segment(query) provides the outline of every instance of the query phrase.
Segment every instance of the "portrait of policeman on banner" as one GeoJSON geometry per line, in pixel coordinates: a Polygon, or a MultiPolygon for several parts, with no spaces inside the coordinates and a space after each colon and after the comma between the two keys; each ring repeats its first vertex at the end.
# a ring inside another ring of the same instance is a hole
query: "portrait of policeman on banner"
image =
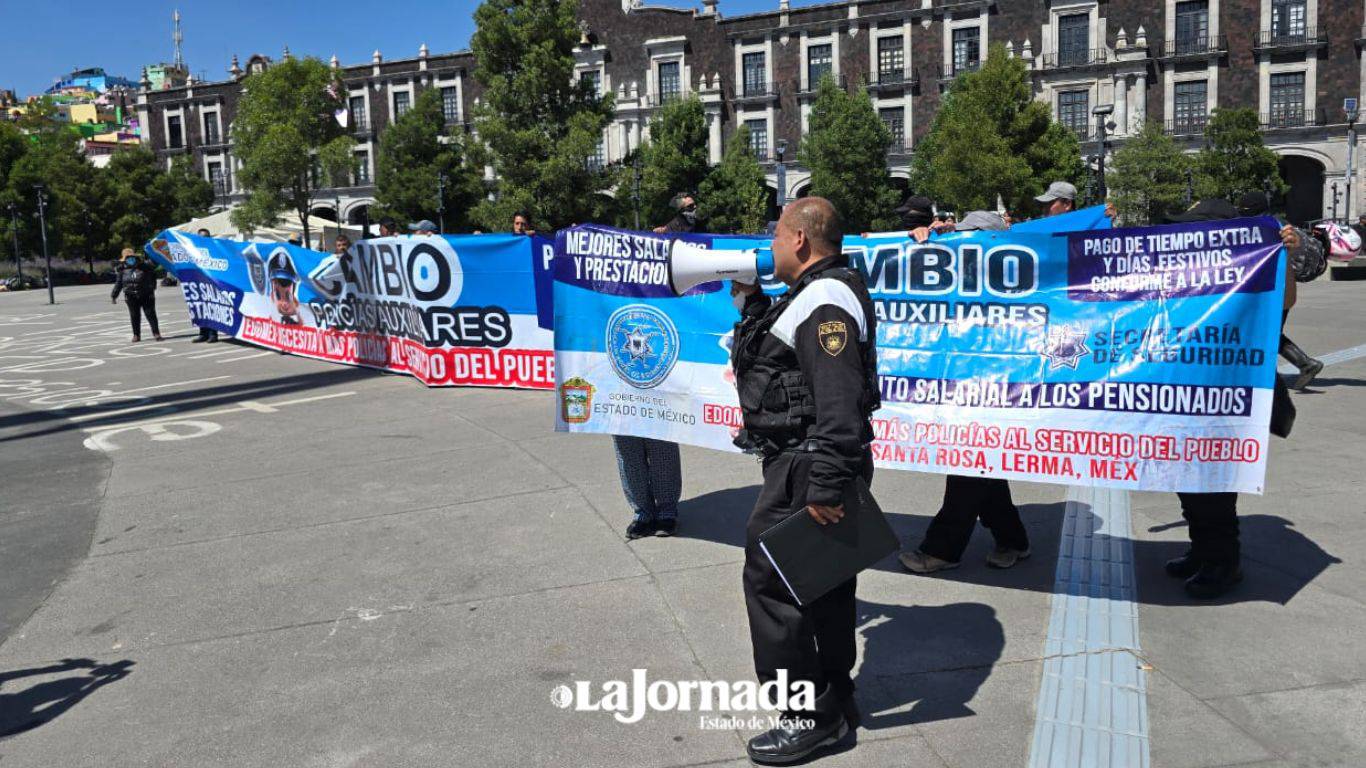
{"type": "Polygon", "coordinates": [[[267,270],[270,281],[270,297],[280,317],[280,323],[287,325],[301,325],[301,306],[297,295],[299,276],[292,259],[286,250],[282,248],[274,251],[269,259],[267,270]]]}

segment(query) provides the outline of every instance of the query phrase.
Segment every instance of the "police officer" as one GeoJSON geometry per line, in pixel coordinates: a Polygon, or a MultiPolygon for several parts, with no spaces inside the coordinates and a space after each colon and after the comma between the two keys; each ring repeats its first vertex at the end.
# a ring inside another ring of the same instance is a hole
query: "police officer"
{"type": "Polygon", "coordinates": [[[760,534],[794,514],[809,514],[821,525],[840,525],[844,490],[856,476],[871,478],[871,415],[879,404],[876,368],[876,317],[862,276],[847,266],[841,251],[841,225],[832,204],[823,198],[807,197],[790,204],[778,222],[773,243],[775,276],[790,288],[773,302],[755,286],[733,285],[733,293],[744,298],[741,322],[737,325],[732,355],[744,425],[736,444],[762,456],[764,485],[748,523],[743,581],[757,676],[761,682],[773,681],[784,669],[790,684],[809,680],[816,695],[813,710],[788,713],[781,726],[750,739],[746,750],[753,761],[764,764],[793,762],[840,740],[860,722],[850,674],[855,662],[855,578],[806,606],[799,605],[756,543],[760,534]]]}

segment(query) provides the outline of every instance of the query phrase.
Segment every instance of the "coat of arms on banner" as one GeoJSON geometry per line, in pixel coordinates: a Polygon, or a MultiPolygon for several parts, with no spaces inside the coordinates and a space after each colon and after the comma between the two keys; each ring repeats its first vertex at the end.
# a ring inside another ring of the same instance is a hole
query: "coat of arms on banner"
{"type": "Polygon", "coordinates": [[[679,354],[679,336],[671,319],[661,311],[646,304],[632,304],[617,309],[608,320],[606,332],[606,349],[611,365],[620,378],[635,387],[645,389],[652,388],[663,382],[672,370],[679,354]]]}
{"type": "Polygon", "coordinates": [[[587,381],[579,377],[573,377],[563,382],[560,388],[561,404],[561,413],[563,421],[568,424],[579,424],[586,423],[591,416],[594,387],[587,381]]]}
{"type": "Polygon", "coordinates": [[[837,356],[845,348],[847,341],[847,328],[845,323],[841,321],[822,322],[818,327],[818,336],[822,349],[831,356],[837,356]]]}

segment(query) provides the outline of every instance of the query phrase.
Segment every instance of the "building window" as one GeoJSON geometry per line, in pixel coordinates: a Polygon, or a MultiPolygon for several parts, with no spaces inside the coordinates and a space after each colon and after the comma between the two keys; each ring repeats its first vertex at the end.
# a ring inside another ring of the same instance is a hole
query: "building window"
{"type": "Polygon", "coordinates": [[[742,58],[743,78],[743,91],[745,96],[762,95],[767,92],[766,72],[766,54],[762,52],[744,53],[742,58]]]}
{"type": "Polygon", "coordinates": [[[459,92],[457,87],[441,87],[441,94],[443,118],[446,123],[456,123],[460,121],[460,105],[459,92]]]}
{"type": "Polygon", "coordinates": [[[353,96],[349,98],[349,106],[352,129],[355,131],[366,131],[368,128],[367,112],[365,98],[364,96],[353,96]]]}
{"type": "Polygon", "coordinates": [[[952,30],[952,38],[953,74],[977,70],[980,59],[980,27],[969,27],[952,30]]]}
{"type": "Polygon", "coordinates": [[[393,93],[394,109],[394,113],[395,119],[399,118],[406,114],[410,107],[410,93],[406,91],[401,91],[393,93]]]}
{"type": "Polygon", "coordinates": [[[745,125],[748,130],[750,150],[756,158],[765,159],[768,154],[768,134],[767,121],[763,119],[745,121],[745,125]]]}
{"type": "Polygon", "coordinates": [[[221,196],[227,194],[227,189],[224,183],[223,164],[219,162],[210,162],[207,167],[208,169],[208,180],[213,189],[214,196],[221,196]]]}
{"type": "Polygon", "coordinates": [[[1209,48],[1209,17],[1207,0],[1188,0],[1183,2],[1178,2],[1175,9],[1176,27],[1175,41],[1177,54],[1201,53],[1209,48]]]}
{"type": "Polygon", "coordinates": [[[808,84],[811,89],[817,88],[824,77],[832,73],[832,44],[821,44],[808,47],[807,66],[808,84]]]}
{"type": "Polygon", "coordinates": [[[1174,83],[1174,129],[1177,134],[1194,134],[1203,132],[1207,119],[1207,82],[1203,80],[1174,83]]]}
{"type": "Polygon", "coordinates": [[[1272,24],[1271,35],[1274,42],[1302,40],[1306,34],[1306,24],[1307,12],[1305,0],[1272,0],[1271,15],[1272,24]]]}
{"type": "Polygon", "coordinates": [[[595,172],[602,171],[606,165],[606,161],[605,142],[601,138],[594,149],[593,153],[586,158],[586,168],[591,172],[595,172]]]}
{"type": "Polygon", "coordinates": [[[1058,92],[1058,119],[1061,124],[1073,132],[1081,139],[1085,139],[1088,134],[1089,118],[1089,92],[1085,90],[1075,90],[1058,92]]]}
{"type": "Polygon", "coordinates": [[[899,37],[883,37],[878,39],[878,83],[899,83],[905,78],[905,64],[903,40],[899,37]]]}
{"type": "Polygon", "coordinates": [[[580,80],[594,97],[600,97],[602,93],[601,87],[602,75],[600,70],[587,70],[580,73],[580,80]]]}
{"type": "Polygon", "coordinates": [[[1090,21],[1088,13],[1063,15],[1058,18],[1058,62],[1062,66],[1087,64],[1089,55],[1089,31],[1090,21]]]}
{"type": "Polygon", "coordinates": [[[661,62],[658,66],[659,88],[659,94],[661,98],[661,103],[670,100],[679,98],[681,94],[681,83],[680,72],[681,66],[678,61],[672,62],[661,62]]]}
{"type": "Polygon", "coordinates": [[[180,148],[184,146],[182,123],[182,118],[178,115],[172,115],[167,117],[168,135],[168,147],[173,149],[180,148]]]}
{"type": "Polygon", "coordinates": [[[357,186],[368,184],[371,180],[369,162],[369,155],[368,151],[359,151],[355,153],[355,162],[356,166],[355,177],[357,186]]]}
{"type": "Polygon", "coordinates": [[[905,133],[904,128],[904,107],[879,108],[879,116],[891,136],[891,147],[897,149],[904,148],[905,133]]]}
{"type": "Polygon", "coordinates": [[[1272,74],[1270,80],[1270,119],[1269,123],[1271,127],[1292,127],[1305,125],[1305,73],[1301,72],[1272,74]]]}
{"type": "Polygon", "coordinates": [[[215,112],[207,112],[203,114],[205,143],[211,145],[216,145],[220,143],[220,136],[217,113],[215,112]]]}

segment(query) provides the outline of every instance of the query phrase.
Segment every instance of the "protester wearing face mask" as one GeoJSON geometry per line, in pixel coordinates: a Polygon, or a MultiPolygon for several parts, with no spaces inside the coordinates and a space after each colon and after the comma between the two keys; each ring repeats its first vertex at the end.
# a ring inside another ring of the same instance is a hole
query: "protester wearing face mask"
{"type": "Polygon", "coordinates": [[[704,231],[698,220],[696,199],[691,193],[683,192],[674,196],[670,203],[671,208],[676,211],[676,215],[666,224],[653,230],[656,234],[669,233],[700,233],[704,231]]]}
{"type": "Polygon", "coordinates": [[[111,303],[116,303],[120,292],[124,294],[125,301],[129,310],[133,336],[131,342],[139,342],[141,338],[141,320],[144,314],[157,342],[165,340],[159,332],[159,325],[155,310],[154,292],[156,287],[156,279],[153,267],[139,258],[133,248],[123,248],[121,255],[121,262],[116,272],[116,279],[111,296],[111,303]]]}

